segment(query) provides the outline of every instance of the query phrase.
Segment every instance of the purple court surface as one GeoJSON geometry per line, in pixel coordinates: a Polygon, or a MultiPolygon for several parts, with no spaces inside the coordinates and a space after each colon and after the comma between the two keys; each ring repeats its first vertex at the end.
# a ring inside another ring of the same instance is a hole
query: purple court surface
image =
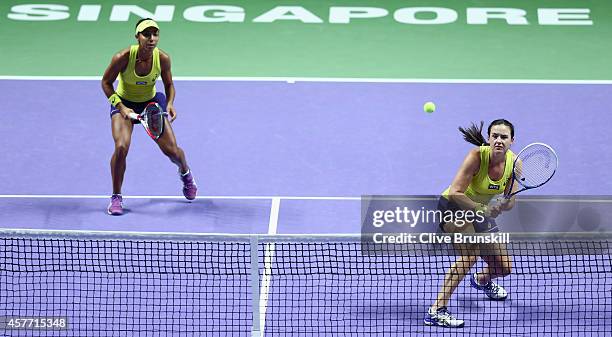
{"type": "MultiPolygon", "coordinates": [[[[178,118],[173,125],[179,144],[184,150],[199,187],[199,198],[190,203],[181,197],[181,185],[176,169],[139,127],[134,131],[123,189],[127,211],[123,217],[109,217],[105,212],[111,190],[109,162],[113,149],[107,103],[96,80],[48,81],[0,80],[0,90],[5,96],[0,122],[3,150],[0,159],[0,228],[154,232],[256,234],[358,234],[360,230],[360,195],[436,195],[448,186],[470,146],[462,140],[456,127],[503,117],[516,124],[514,151],[532,142],[546,142],[556,149],[560,161],[559,170],[551,182],[532,194],[551,195],[606,195],[612,190],[612,182],[605,173],[612,163],[610,126],[612,122],[610,87],[604,85],[526,84],[375,83],[216,81],[176,81],[178,118]],[[427,101],[436,101],[437,112],[424,114],[421,106],[427,101]]],[[[476,334],[485,336],[487,331],[515,336],[537,335],[558,336],[602,336],[611,330],[611,280],[576,278],[565,284],[550,273],[535,278],[520,267],[511,282],[525,287],[504,304],[480,301],[463,281],[456,306],[464,308],[462,317],[478,328],[476,334]],[[580,292],[581,298],[566,298],[562,304],[553,295],[599,283],[607,294],[580,292]],[[480,315],[497,310],[502,305],[508,320],[522,320],[521,330],[504,321],[482,322],[480,315]],[[573,330],[567,326],[572,319],[601,325],[573,330]],[[579,315],[586,311],[601,314],[608,326],[579,315]],[[583,308],[560,315],[546,308],[555,306],[583,308]],[[544,289],[547,297],[535,303],[529,296],[544,289]]],[[[344,286],[331,276],[308,282],[306,299],[295,295],[291,315],[300,316],[305,325],[294,336],[309,336],[308,326],[321,328],[324,333],[340,326],[347,336],[358,333],[375,336],[383,331],[393,336],[417,334],[436,335],[441,331],[418,325],[432,299],[421,296],[425,291],[430,298],[443,274],[425,282],[413,274],[414,281],[391,276],[379,294],[359,293],[372,281],[354,276],[350,286],[344,286]],[[330,301],[339,301],[343,306],[328,307],[323,314],[308,312],[309,302],[324,307],[330,301]],[[412,332],[389,330],[392,325],[419,327],[412,332]],[[403,298],[394,297],[405,281],[417,286],[402,291],[403,298]],[[376,316],[383,317],[389,326],[372,328],[376,316]],[[341,289],[332,294],[316,293],[319,286],[341,289]],[[350,325],[362,316],[364,326],[350,325]]],[[[271,278],[268,315],[275,315],[275,301],[280,289],[307,281],[302,277],[271,278]]],[[[284,329],[292,317],[280,313],[265,324],[271,336],[284,329]]],[[[243,319],[235,335],[246,335],[251,320],[240,316],[251,308],[242,308],[234,315],[243,319]]],[[[133,298],[120,303],[128,305],[160,305],[160,299],[141,302],[133,298]]],[[[196,280],[173,280],[189,291],[198,287],[196,280]]],[[[164,279],[142,281],[157,289],[165,283],[164,279]]],[[[597,268],[610,268],[609,255],[605,261],[594,262],[597,268]]],[[[249,299],[246,279],[238,281],[249,299]]],[[[232,303],[230,297],[215,302],[232,303]]],[[[214,316],[217,322],[228,318],[214,316]]]]}
{"type": "MultiPolygon", "coordinates": [[[[515,151],[534,141],[546,142],[555,148],[560,158],[560,167],[553,181],[533,193],[549,195],[606,195],[612,188],[612,182],[599,171],[612,165],[612,157],[606,147],[612,139],[608,129],[612,119],[606,108],[612,105],[608,87],[603,85],[532,84],[476,84],[261,82],[210,82],[178,81],[176,105],[179,115],[174,125],[179,144],[185,151],[199,186],[200,196],[230,196],[357,197],[368,194],[421,195],[440,193],[450,182],[470,146],[462,140],[456,127],[476,121],[505,117],[516,125],[515,151]],[[437,112],[430,114],[422,112],[422,103],[428,100],[437,102],[437,112]]],[[[266,233],[269,218],[263,208],[270,206],[270,200],[209,200],[204,198],[192,203],[181,203],[181,199],[147,199],[146,196],[181,196],[181,186],[174,166],[161,153],[142,130],[135,129],[129,155],[123,194],[144,198],[126,200],[129,216],[118,218],[107,217],[104,213],[110,191],[109,159],[113,149],[107,103],[100,90],[98,81],[5,81],[0,81],[0,90],[12,99],[5,102],[0,129],[4,136],[0,188],[1,195],[52,195],[72,198],[5,198],[2,203],[2,227],[71,229],[266,233]],[[146,226],[144,219],[156,218],[146,226]]],[[[294,200],[286,204],[283,199],[280,215],[289,225],[279,222],[278,233],[359,232],[351,220],[358,216],[359,200],[294,200]]]]}

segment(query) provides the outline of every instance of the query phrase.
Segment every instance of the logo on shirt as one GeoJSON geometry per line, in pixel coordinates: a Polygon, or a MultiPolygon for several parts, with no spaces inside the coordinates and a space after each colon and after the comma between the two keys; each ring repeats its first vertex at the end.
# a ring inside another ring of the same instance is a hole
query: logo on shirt
{"type": "Polygon", "coordinates": [[[488,189],[491,190],[500,190],[500,186],[498,185],[493,184],[489,184],[488,189]]]}
{"type": "Polygon", "coordinates": [[[148,83],[145,81],[138,81],[137,80],[136,85],[145,85],[148,83]]]}

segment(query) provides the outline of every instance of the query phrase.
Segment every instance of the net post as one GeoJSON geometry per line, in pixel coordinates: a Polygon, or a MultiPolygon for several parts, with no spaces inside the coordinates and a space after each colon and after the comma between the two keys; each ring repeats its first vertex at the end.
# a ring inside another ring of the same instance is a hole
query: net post
{"type": "Polygon", "coordinates": [[[258,248],[259,239],[257,235],[252,235],[250,238],[251,258],[250,256],[251,261],[250,265],[251,271],[251,281],[252,303],[252,326],[251,337],[260,337],[263,335],[261,330],[260,321],[260,292],[258,248]]]}

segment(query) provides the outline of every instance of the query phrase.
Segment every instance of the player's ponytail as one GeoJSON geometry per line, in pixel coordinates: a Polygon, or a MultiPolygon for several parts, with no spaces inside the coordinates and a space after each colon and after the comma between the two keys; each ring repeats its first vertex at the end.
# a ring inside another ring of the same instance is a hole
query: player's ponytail
{"type": "MultiPolygon", "coordinates": [[[[482,130],[485,123],[481,120],[479,128],[475,123],[471,123],[471,124],[468,128],[458,127],[459,131],[462,133],[464,140],[468,142],[477,146],[489,145],[489,144],[482,134],[482,130]]],[[[505,119],[497,119],[492,122],[488,127],[487,131],[487,135],[490,135],[491,128],[496,125],[504,125],[510,128],[511,134],[511,138],[514,139],[514,127],[512,123],[505,119]]]]}
{"type": "Polygon", "coordinates": [[[457,129],[462,133],[464,140],[476,146],[489,145],[485,139],[482,134],[482,130],[485,123],[481,120],[479,128],[475,123],[471,123],[471,126],[466,128],[460,127],[457,129]]]}

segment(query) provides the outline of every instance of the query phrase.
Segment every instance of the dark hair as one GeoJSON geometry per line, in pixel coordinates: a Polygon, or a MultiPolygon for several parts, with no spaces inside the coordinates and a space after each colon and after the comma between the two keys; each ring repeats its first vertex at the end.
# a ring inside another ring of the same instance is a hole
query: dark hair
{"type": "MultiPolygon", "coordinates": [[[[458,129],[462,134],[464,139],[468,142],[477,146],[485,145],[489,145],[486,140],[482,134],[482,130],[485,123],[481,120],[479,128],[474,122],[467,128],[459,127],[458,129]]],[[[490,135],[491,129],[494,125],[504,125],[509,127],[511,132],[511,138],[514,138],[514,127],[512,123],[505,119],[496,119],[490,123],[487,130],[487,134],[490,135]]]]}

